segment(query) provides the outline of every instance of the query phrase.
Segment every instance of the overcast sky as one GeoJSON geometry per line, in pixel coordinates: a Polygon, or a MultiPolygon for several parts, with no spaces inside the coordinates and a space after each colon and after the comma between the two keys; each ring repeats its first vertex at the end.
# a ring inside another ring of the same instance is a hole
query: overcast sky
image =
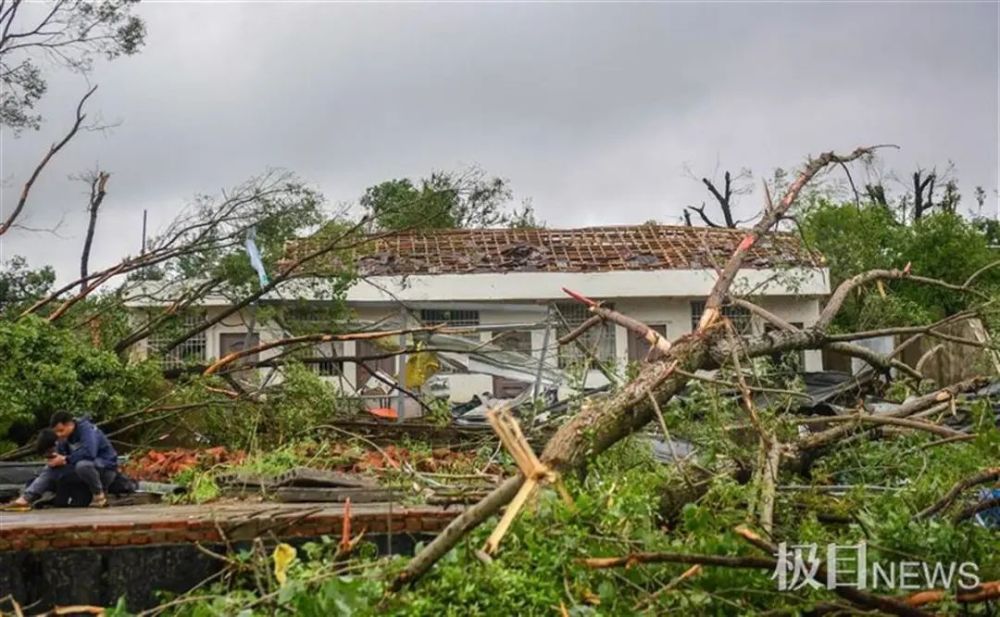
{"type": "MultiPolygon", "coordinates": [[[[3,238],[3,256],[25,255],[33,265],[54,264],[64,279],[75,272],[85,221],[85,186],[67,177],[97,166],[112,173],[92,261],[97,268],[139,248],[142,209],[149,209],[152,231],[166,224],[194,194],[218,192],[270,167],[288,168],[320,189],[333,204],[356,200],[367,186],[392,177],[419,177],[437,169],[459,169],[472,164],[509,179],[518,200],[528,197],[550,227],[680,221],[681,207],[707,199],[704,190],[685,170],[708,176],[718,169],[750,167],[759,175],[798,164],[810,153],[891,141],[903,149],[884,156],[887,167],[902,171],[954,162],[969,202],[974,185],[986,186],[995,210],[998,179],[998,7],[997,3],[681,4],[504,4],[142,3],[138,11],[147,21],[147,45],[139,56],[98,64],[91,80],[100,86],[89,108],[107,121],[122,121],[112,132],[81,134],[45,172],[20,223],[41,229],[62,222],[57,234],[12,231],[3,238]]],[[[3,201],[9,211],[27,174],[48,146],[68,126],[76,100],[88,87],[78,75],[49,71],[50,91],[41,109],[47,119],[41,131],[2,136],[3,201]]],[[[759,194],[741,200],[744,215],[758,210],[759,194]]]]}

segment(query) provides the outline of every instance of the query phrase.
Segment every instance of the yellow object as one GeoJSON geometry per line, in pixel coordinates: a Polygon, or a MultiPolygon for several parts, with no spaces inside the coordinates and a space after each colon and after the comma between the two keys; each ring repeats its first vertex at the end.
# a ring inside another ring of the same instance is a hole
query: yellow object
{"type": "Polygon", "coordinates": [[[274,569],[274,576],[281,586],[287,582],[287,570],[296,557],[297,552],[295,548],[285,543],[280,543],[275,548],[273,553],[274,569]]]}
{"type": "Polygon", "coordinates": [[[432,352],[422,351],[424,344],[419,341],[416,346],[416,352],[411,355],[407,358],[405,370],[405,379],[407,387],[412,387],[419,388],[432,376],[440,369],[440,363],[436,355],[432,352]]]}
{"type": "Polygon", "coordinates": [[[500,521],[487,540],[482,552],[488,555],[495,554],[502,539],[506,534],[519,512],[543,482],[552,484],[568,506],[573,506],[573,500],[557,472],[551,469],[540,461],[525,438],[519,424],[506,406],[487,411],[487,419],[507,451],[511,454],[525,478],[518,492],[508,505],[500,521]]]}

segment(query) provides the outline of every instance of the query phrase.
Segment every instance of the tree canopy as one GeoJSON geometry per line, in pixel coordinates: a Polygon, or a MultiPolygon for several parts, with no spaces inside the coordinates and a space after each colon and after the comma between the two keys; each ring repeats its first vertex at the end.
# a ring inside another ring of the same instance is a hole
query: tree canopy
{"type": "Polygon", "coordinates": [[[531,205],[526,203],[519,209],[511,206],[512,191],[507,180],[499,177],[490,177],[481,169],[474,167],[459,173],[434,171],[429,177],[414,181],[407,178],[389,180],[368,188],[360,200],[363,212],[371,218],[376,229],[384,231],[412,229],[484,228],[493,227],[539,227],[531,205]]]}
{"type": "Polygon", "coordinates": [[[81,73],[89,70],[95,57],[102,56],[109,59],[138,52],[145,41],[145,25],[142,19],[132,13],[137,0],[58,0],[48,3],[30,3],[23,0],[0,4],[0,81],[0,123],[16,131],[39,128],[42,117],[33,110],[48,88],[43,69],[44,59],[81,73]]]}

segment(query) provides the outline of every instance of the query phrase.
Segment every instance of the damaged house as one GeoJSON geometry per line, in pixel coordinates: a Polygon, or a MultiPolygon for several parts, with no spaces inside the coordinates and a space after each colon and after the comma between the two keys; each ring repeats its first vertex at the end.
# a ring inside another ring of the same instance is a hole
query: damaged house
{"type": "MultiPolygon", "coordinates": [[[[562,288],[575,290],[652,326],[669,339],[694,330],[719,267],[744,235],[740,230],[645,224],[641,225],[566,229],[460,229],[411,231],[375,238],[352,256],[358,279],[345,294],[352,320],[360,324],[379,324],[379,328],[443,324],[462,331],[451,334],[431,334],[419,343],[436,351],[434,378],[419,387],[436,388],[456,404],[480,395],[511,397],[528,388],[558,390],[597,387],[607,383],[609,374],[624,374],[630,362],[642,361],[650,352],[647,342],[621,327],[609,323],[590,329],[573,343],[560,346],[557,340],[590,317],[585,307],[567,297],[562,288]]],[[[808,326],[818,318],[821,299],[829,293],[829,277],[821,258],[804,248],[795,235],[778,233],[755,244],[733,291],[754,296],[760,305],[792,324],[808,326]]],[[[348,393],[382,398],[379,405],[396,406],[391,384],[406,374],[405,354],[356,363],[337,358],[385,355],[385,349],[414,344],[413,340],[389,341],[349,341],[316,345],[309,363],[316,372],[348,393]]],[[[255,307],[223,320],[165,355],[164,363],[205,362],[239,349],[290,335],[282,325],[255,318],[255,307]]],[[[292,302],[320,307],[324,301],[313,296],[308,284],[301,284],[291,300],[287,287],[281,296],[266,296],[259,305],[292,302]]],[[[725,313],[739,331],[762,331],[765,324],[742,309],[731,307],[725,313]]],[[[188,317],[195,322],[230,306],[223,296],[207,296],[188,317]]],[[[807,350],[792,359],[800,370],[821,370],[821,354],[807,350]]],[[[138,312],[163,303],[148,294],[130,304],[138,312]]],[[[310,248],[309,238],[286,247],[289,261],[310,248]]],[[[137,354],[153,352],[161,341],[148,340],[139,344],[137,354]]],[[[264,360],[281,352],[275,348],[247,360],[264,360]]],[[[326,266],[332,273],[339,266],[332,258],[326,266]]],[[[321,267],[313,276],[325,276],[321,267]]]]}

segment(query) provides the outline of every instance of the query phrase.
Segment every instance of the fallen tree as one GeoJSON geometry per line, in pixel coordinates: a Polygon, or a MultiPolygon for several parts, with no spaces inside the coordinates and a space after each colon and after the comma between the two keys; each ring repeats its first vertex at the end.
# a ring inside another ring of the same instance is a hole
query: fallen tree
{"type": "MultiPolygon", "coordinates": [[[[661,354],[655,360],[644,363],[637,376],[608,397],[584,399],[579,412],[567,421],[551,438],[540,455],[541,465],[562,475],[586,465],[587,461],[651,422],[699,371],[729,366],[740,356],[754,358],[795,350],[833,348],[866,361],[878,372],[885,373],[894,368],[912,375],[914,371],[894,359],[894,354],[883,355],[850,343],[851,334],[831,333],[830,324],[847,297],[859,286],[885,281],[902,280],[949,289],[955,292],[977,295],[970,283],[959,285],[922,276],[908,268],[864,272],[842,283],[831,296],[814,326],[799,329],[783,322],[773,331],[754,336],[735,336],[720,309],[728,302],[749,305],[768,322],[767,311],[730,292],[750,248],[779,224],[809,182],[830,165],[843,165],[872,154],[876,147],[861,147],[846,156],[828,152],[810,160],[778,201],[773,203],[768,192],[762,218],[743,237],[718,275],[696,330],[669,343],[652,336],[646,338],[661,354]]],[[[526,478],[519,474],[507,479],[477,504],[467,509],[408,563],[391,584],[395,591],[415,582],[467,534],[503,509],[518,493],[526,478]]],[[[782,467],[797,461],[803,452],[817,450],[870,428],[864,421],[846,422],[787,444],[779,444],[774,436],[756,426],[753,407],[747,404],[746,411],[759,434],[762,459],[782,467]]],[[[946,407],[961,393],[983,386],[979,379],[950,386],[911,401],[892,414],[907,429],[917,428],[917,421],[904,418],[940,406],[946,407]]],[[[639,322],[594,303],[581,294],[570,294],[589,306],[594,317],[580,328],[608,319],[643,336],[649,329],[639,322]]],[[[848,593],[843,597],[858,606],[905,614],[922,614],[896,599],[874,599],[848,593]]],[[[772,492],[770,509],[767,495],[762,495],[761,522],[767,529],[773,512],[774,471],[761,485],[772,492]]],[[[945,428],[938,432],[953,437],[945,428]]],[[[933,332],[924,326],[919,332],[933,332]]]]}

